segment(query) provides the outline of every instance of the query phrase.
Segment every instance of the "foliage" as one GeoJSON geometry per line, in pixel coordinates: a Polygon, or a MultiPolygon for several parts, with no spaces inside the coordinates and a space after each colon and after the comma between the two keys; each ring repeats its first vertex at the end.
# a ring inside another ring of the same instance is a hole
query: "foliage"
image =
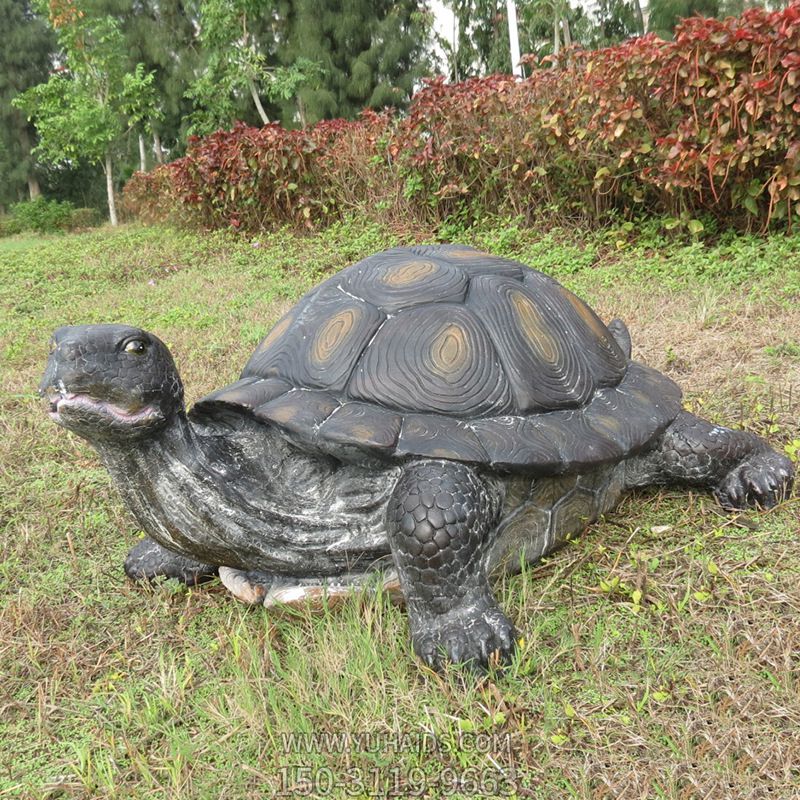
{"type": "Polygon", "coordinates": [[[710,213],[720,219],[738,219],[748,226],[786,219],[800,213],[800,103],[800,3],[770,14],[762,9],[750,9],[740,17],[721,21],[696,17],[684,21],[675,31],[675,41],[662,44],[651,38],[640,39],[587,64],[592,66],[587,103],[595,108],[589,124],[597,127],[615,157],[609,168],[612,174],[600,177],[602,187],[625,189],[625,173],[640,174],[640,185],[627,190],[635,200],[639,188],[646,199],[681,212],[710,213]],[[609,82],[615,91],[609,96],[609,82]]]}
{"type": "MultiPolygon", "coordinates": [[[[507,13],[505,3],[500,0],[449,0],[445,4],[453,13],[457,27],[458,38],[454,44],[448,38],[440,42],[447,56],[449,79],[456,81],[488,72],[511,72],[507,13]]],[[[523,15],[531,8],[529,3],[521,10],[523,15]]]]}
{"type": "Polygon", "coordinates": [[[23,232],[23,228],[19,221],[7,213],[0,215],[0,238],[13,236],[23,232]]]}
{"type": "Polygon", "coordinates": [[[46,78],[54,43],[52,35],[43,20],[34,16],[28,0],[0,0],[0,110],[0,207],[17,200],[28,190],[34,195],[37,189],[34,163],[30,156],[34,132],[22,113],[11,105],[13,99],[22,92],[46,78]]]}
{"type": "Polygon", "coordinates": [[[585,46],[595,48],[606,46],[620,42],[630,37],[644,33],[638,26],[637,15],[632,2],[624,0],[599,0],[596,12],[597,24],[586,30],[583,36],[577,39],[585,46]]]}
{"type": "Polygon", "coordinates": [[[279,103],[281,120],[288,126],[312,124],[322,119],[341,118],[353,119],[365,109],[401,108],[407,106],[416,83],[430,71],[429,52],[431,17],[417,0],[279,0],[277,6],[281,32],[276,57],[286,67],[297,65],[302,58],[313,60],[320,67],[317,74],[297,88],[296,96],[279,103]]]}
{"type": "Polygon", "coordinates": [[[718,14],[720,6],[719,0],[650,0],[648,7],[648,30],[662,37],[667,38],[671,37],[680,20],[694,15],[714,16],[718,14]]]}
{"type": "Polygon", "coordinates": [[[94,0],[98,12],[114,16],[123,38],[122,50],[126,58],[125,72],[135,72],[138,64],[142,64],[144,72],[153,75],[152,88],[157,98],[153,106],[159,114],[146,120],[146,127],[157,133],[162,144],[175,154],[183,153],[189,117],[193,109],[191,101],[185,97],[186,90],[202,69],[205,55],[197,37],[196,3],[186,3],[182,0],[100,0],[94,0]]]}
{"type": "Polygon", "coordinates": [[[68,231],[80,231],[99,226],[102,222],[102,216],[98,209],[93,207],[77,207],[72,212],[68,224],[68,231]]]}
{"type": "Polygon", "coordinates": [[[39,138],[36,153],[44,162],[55,163],[84,159],[90,163],[103,163],[112,144],[124,130],[127,119],[138,121],[147,114],[146,107],[154,102],[151,75],[138,68],[132,73],[124,73],[120,56],[122,38],[116,23],[111,17],[97,19],[87,16],[75,3],[66,0],[52,19],[59,35],[59,42],[67,54],[67,65],[53,74],[47,82],[33,87],[14,102],[35,120],[39,138]]]}
{"type": "Polygon", "coordinates": [[[143,63],[137,63],[133,70],[122,75],[119,109],[127,119],[128,128],[134,130],[152,132],[154,123],[164,118],[158,106],[158,101],[154,83],[155,73],[146,71],[143,63]]]}
{"type": "Polygon", "coordinates": [[[537,70],[521,85],[501,75],[449,87],[440,80],[429,84],[417,97],[394,148],[417,183],[418,196],[448,213],[465,203],[473,214],[506,202],[517,212],[528,213],[532,204],[557,203],[562,212],[599,219],[611,209],[652,211],[694,218],[706,214],[746,226],[785,218],[800,209],[800,164],[797,159],[800,105],[796,96],[800,75],[797,53],[800,42],[800,4],[772,14],[756,8],[726,21],[692,18],[679,26],[674,43],[650,36],[598,51],[574,53],[559,70],[537,70]]]}
{"type": "MultiPolygon", "coordinates": [[[[445,3],[454,15],[457,31],[455,43],[450,35],[438,36],[436,41],[446,57],[446,75],[452,82],[494,73],[512,73],[507,8],[505,0],[449,0],[445,3]]],[[[594,47],[618,41],[625,37],[603,38],[600,34],[603,23],[605,0],[601,0],[593,15],[588,16],[580,3],[570,4],[569,0],[527,0],[517,4],[518,33],[521,52],[542,57],[550,54],[565,44],[569,46],[573,42],[581,42],[583,46],[594,47]],[[601,22],[595,22],[594,15],[599,15],[601,22]]],[[[625,0],[606,0],[615,4],[622,4],[625,0]]]]}
{"type": "Polygon", "coordinates": [[[181,199],[175,189],[174,175],[181,160],[158,166],[148,172],[135,172],[125,185],[122,202],[122,210],[128,215],[146,223],[156,223],[168,220],[175,222],[188,222],[187,216],[182,213],[181,199]]]}
{"type": "Polygon", "coordinates": [[[12,204],[8,216],[3,219],[3,224],[0,228],[0,235],[10,235],[28,231],[44,234],[94,227],[100,222],[96,208],[75,208],[73,203],[40,197],[34,200],[12,204]]]}
{"type": "Polygon", "coordinates": [[[53,76],[46,82],[33,87],[18,100],[17,105],[31,115],[35,120],[39,141],[35,153],[41,160],[51,163],[68,162],[72,160],[84,160],[96,165],[104,160],[110,145],[121,133],[122,128],[118,117],[105,105],[97,100],[93,90],[74,81],[68,75],[58,74],[53,76]]]}
{"type": "Polygon", "coordinates": [[[39,233],[51,233],[65,229],[69,226],[72,215],[75,210],[71,203],[64,201],[48,200],[44,198],[37,198],[36,200],[18,203],[11,206],[10,214],[18,223],[21,231],[35,231],[39,233]]]}
{"type": "Polygon", "coordinates": [[[13,104],[25,111],[35,124],[39,138],[35,153],[44,162],[54,164],[85,161],[91,164],[101,164],[106,174],[109,212],[112,225],[117,223],[112,176],[112,152],[114,144],[128,127],[156,116],[154,93],[152,89],[153,76],[138,66],[132,73],[126,72],[122,47],[123,39],[116,21],[111,16],[97,17],[87,14],[78,0],[54,0],[48,7],[50,19],[67,62],[45,82],[29,89],[14,100],[13,104]]]}
{"type": "MultiPolygon", "coordinates": [[[[738,18],[685,20],[669,43],[652,35],[594,52],[570,51],[556,69],[537,68],[522,82],[501,74],[449,85],[442,78],[429,81],[415,96],[406,117],[375,116],[352,123],[329,121],[303,132],[290,132],[273,125],[259,131],[241,126],[192,143],[188,155],[168,168],[170,196],[204,225],[260,227],[323,224],[359,202],[353,191],[355,174],[362,205],[435,224],[454,218],[465,224],[488,213],[512,213],[531,218],[545,211],[597,222],[606,221],[611,210],[629,217],[650,213],[668,215],[696,236],[715,220],[749,229],[795,220],[800,210],[800,3],[776,13],[753,8],[738,18]]],[[[142,180],[127,190],[145,204],[150,190],[142,180]]]]}
{"type": "Polygon", "coordinates": [[[269,25],[264,26],[264,18],[269,19],[273,10],[272,3],[263,4],[255,0],[203,0],[200,5],[200,38],[205,54],[205,68],[188,89],[187,94],[195,104],[190,132],[194,134],[209,133],[237,118],[237,108],[241,105],[243,97],[249,97],[249,102],[254,103],[262,123],[267,124],[269,120],[261,103],[260,94],[268,80],[267,59],[274,45],[269,25]],[[262,35],[253,32],[253,27],[260,28],[262,35]]]}
{"type": "MultiPolygon", "coordinates": [[[[126,207],[134,214],[149,220],[164,219],[178,205],[183,218],[197,225],[252,230],[286,224],[298,227],[309,227],[337,217],[338,208],[337,183],[343,176],[342,160],[346,152],[353,153],[352,145],[340,153],[340,145],[349,137],[358,136],[360,145],[359,158],[374,145],[370,131],[383,131],[385,117],[368,112],[357,122],[323,121],[308,130],[288,130],[275,123],[256,129],[239,123],[229,132],[220,131],[203,138],[191,138],[186,157],[146,174],[137,173],[125,188],[126,207]]],[[[356,177],[351,175],[347,195],[358,191],[356,177]]]]}

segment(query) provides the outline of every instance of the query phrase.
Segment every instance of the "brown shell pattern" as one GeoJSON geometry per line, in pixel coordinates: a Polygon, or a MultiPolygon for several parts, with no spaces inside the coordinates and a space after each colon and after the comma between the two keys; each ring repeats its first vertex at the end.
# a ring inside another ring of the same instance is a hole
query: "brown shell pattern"
{"type": "Polygon", "coordinates": [[[350,266],[311,291],[278,322],[252,355],[239,381],[204,398],[191,411],[197,418],[223,407],[241,409],[280,427],[286,434],[342,457],[357,450],[389,458],[430,457],[489,464],[502,469],[555,474],[618,460],[643,447],[664,429],[680,410],[680,390],[659,372],[629,361],[611,333],[588,305],[547,276],[514,262],[454,244],[391,249],[350,266]]]}

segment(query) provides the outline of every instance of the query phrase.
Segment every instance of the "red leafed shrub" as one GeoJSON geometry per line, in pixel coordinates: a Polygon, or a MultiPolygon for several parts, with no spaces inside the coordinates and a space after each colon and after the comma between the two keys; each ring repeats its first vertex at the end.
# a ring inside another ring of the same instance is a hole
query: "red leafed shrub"
{"type": "Polygon", "coordinates": [[[132,216],[146,223],[153,223],[176,218],[179,212],[180,205],[174,189],[172,164],[159,166],[148,172],[136,172],[125,185],[123,199],[123,210],[126,216],[132,216]]]}
{"type": "Polygon", "coordinates": [[[398,161],[405,183],[406,194],[428,217],[441,218],[467,210],[472,217],[486,210],[529,214],[544,204],[572,205],[582,214],[593,216],[591,187],[596,166],[576,159],[565,141],[570,121],[565,118],[564,99],[577,95],[579,77],[575,70],[536,69],[528,80],[517,82],[512,76],[498,75],[447,85],[441,77],[431,81],[415,96],[407,117],[401,121],[388,149],[398,161]]]}
{"type": "Polygon", "coordinates": [[[252,128],[238,123],[231,132],[219,131],[201,139],[192,139],[186,156],[170,165],[173,172],[173,189],[182,204],[199,224],[215,227],[228,226],[256,229],[287,223],[300,225],[314,221],[327,211],[328,200],[325,187],[314,180],[313,163],[320,145],[304,131],[289,131],[274,123],[261,128],[252,128]]]}
{"type": "Polygon", "coordinates": [[[681,23],[672,42],[651,35],[598,51],[569,51],[555,68],[534,67],[525,81],[498,75],[452,84],[432,79],[415,96],[406,117],[366,112],[357,122],[328,121],[305,131],[287,131],[274,124],[258,130],[241,126],[192,142],[186,157],[146,176],[136,175],[125,189],[130,207],[159,216],[168,208],[181,208],[202,225],[258,228],[284,224],[312,226],[326,222],[350,207],[433,224],[457,214],[465,222],[487,212],[535,215],[543,207],[589,221],[602,222],[610,208],[629,214],[713,215],[725,224],[767,227],[771,221],[797,218],[800,207],[800,2],[778,12],[749,9],[741,17],[722,20],[693,17],[681,23]]]}
{"type": "Polygon", "coordinates": [[[402,191],[398,192],[398,179],[386,149],[395,121],[392,112],[388,110],[381,113],[367,110],[354,123],[340,120],[324,121],[317,124],[312,132],[320,146],[317,170],[318,179],[330,188],[335,197],[335,207],[338,212],[357,209],[370,209],[379,206],[384,212],[396,209],[402,200],[402,191]]]}
{"type": "Polygon", "coordinates": [[[633,173],[647,193],[663,203],[678,199],[687,209],[701,210],[726,219],[735,216],[759,220],[763,224],[800,212],[800,164],[800,3],[776,13],[751,8],[740,17],[719,20],[696,17],[685,20],[677,30],[674,43],[647,38],[597,53],[587,62],[585,104],[594,108],[589,127],[598,131],[613,157],[606,181],[619,181],[624,175],[633,173]],[[621,115],[625,94],[631,116],[621,115]]]}
{"type": "Polygon", "coordinates": [[[219,131],[203,138],[191,137],[186,156],[148,173],[136,173],[125,187],[125,207],[145,221],[178,218],[201,227],[228,227],[255,230],[282,225],[313,227],[337,216],[341,206],[360,205],[373,181],[367,168],[369,155],[388,124],[390,115],[365,112],[358,121],[333,120],[321,122],[306,130],[288,130],[275,123],[257,129],[238,122],[231,131],[219,131]]]}

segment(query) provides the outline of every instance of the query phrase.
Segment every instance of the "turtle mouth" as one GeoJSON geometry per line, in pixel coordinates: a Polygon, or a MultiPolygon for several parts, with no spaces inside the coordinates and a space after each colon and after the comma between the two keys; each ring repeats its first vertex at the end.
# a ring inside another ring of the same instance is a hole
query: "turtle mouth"
{"type": "Polygon", "coordinates": [[[90,415],[103,417],[118,424],[140,426],[153,422],[163,420],[163,414],[153,406],[147,405],[137,409],[129,409],[106,400],[98,399],[85,394],[61,391],[48,393],[46,399],[48,406],[48,414],[53,421],[63,426],[67,427],[66,421],[62,415],[65,411],[68,416],[76,413],[82,416],[90,415]]]}

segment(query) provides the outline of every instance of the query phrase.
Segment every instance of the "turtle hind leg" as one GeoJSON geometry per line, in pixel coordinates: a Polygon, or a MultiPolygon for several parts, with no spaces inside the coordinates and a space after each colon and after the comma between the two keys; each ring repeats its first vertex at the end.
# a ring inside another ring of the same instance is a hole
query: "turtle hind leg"
{"type": "Polygon", "coordinates": [[[407,606],[413,646],[417,655],[431,667],[440,669],[446,660],[467,664],[477,670],[485,669],[493,660],[507,661],[513,652],[516,634],[513,626],[499,607],[491,591],[485,570],[488,539],[496,524],[499,504],[473,469],[457,462],[429,460],[412,463],[406,468],[394,490],[387,513],[389,539],[407,606]]]}
{"type": "Polygon", "coordinates": [[[709,423],[687,412],[681,412],[664,433],[654,449],[630,460],[626,466],[626,483],[630,487],[658,484],[680,483],[711,488],[720,505],[729,510],[740,510],[752,505],[770,509],[789,496],[793,485],[794,467],[789,459],[771,448],[765,440],[752,433],[733,430],[709,423]]]}
{"type": "MultiPolygon", "coordinates": [[[[258,604],[268,608],[288,606],[298,608],[310,608],[315,610],[330,609],[353,597],[356,592],[362,590],[375,591],[378,587],[375,573],[350,573],[336,576],[299,578],[295,576],[277,575],[255,570],[243,570],[220,566],[219,571],[220,582],[239,600],[250,605],[258,604]]],[[[399,603],[404,601],[399,585],[396,573],[393,569],[382,573],[380,579],[383,593],[392,602],[399,603]]]]}
{"type": "Polygon", "coordinates": [[[242,570],[221,566],[219,570],[220,582],[239,600],[248,604],[263,604],[265,599],[275,580],[273,576],[263,572],[242,570]]]}
{"type": "Polygon", "coordinates": [[[124,565],[125,574],[134,581],[152,581],[160,577],[175,579],[189,586],[197,585],[213,578],[217,575],[217,567],[189,558],[166,549],[150,538],[145,538],[134,546],[129,552],[124,565]]]}

